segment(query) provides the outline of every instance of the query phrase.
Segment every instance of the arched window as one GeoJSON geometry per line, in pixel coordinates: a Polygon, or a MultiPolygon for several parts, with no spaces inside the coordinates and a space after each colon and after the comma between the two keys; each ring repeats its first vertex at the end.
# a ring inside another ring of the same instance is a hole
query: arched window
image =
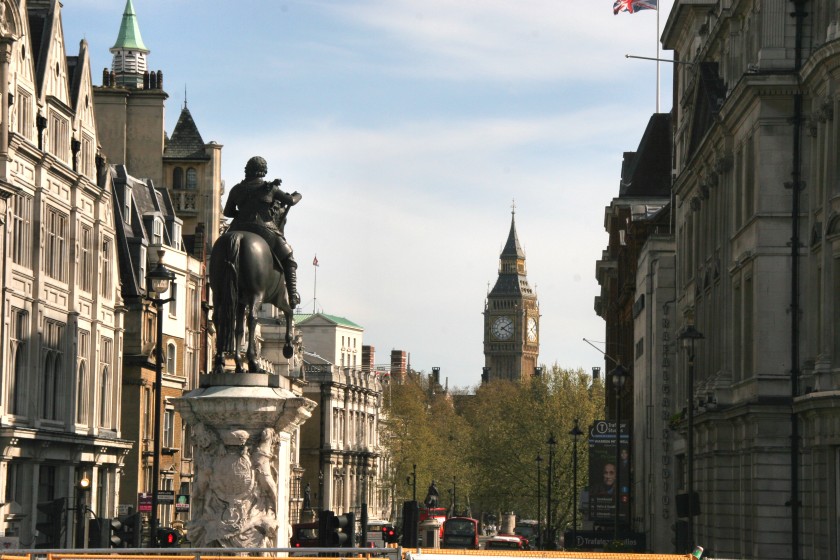
{"type": "Polygon", "coordinates": [[[186,174],[186,189],[196,189],[198,185],[197,184],[197,172],[195,168],[188,168],[186,174]]]}
{"type": "Polygon", "coordinates": [[[166,371],[173,376],[176,372],[176,347],[174,343],[171,342],[167,344],[166,361],[166,371]]]}
{"type": "Polygon", "coordinates": [[[54,411],[55,405],[55,396],[54,392],[55,382],[54,356],[52,352],[48,352],[45,359],[42,395],[42,417],[45,419],[55,419],[54,411]]]}
{"type": "Polygon", "coordinates": [[[178,189],[183,188],[183,169],[180,167],[176,167],[173,172],[173,188],[178,189]]]}
{"type": "Polygon", "coordinates": [[[87,380],[86,361],[81,361],[78,372],[77,383],[76,422],[80,424],[86,423],[87,412],[86,408],[87,398],[86,390],[87,384],[87,380]]]}
{"type": "Polygon", "coordinates": [[[110,371],[108,365],[104,365],[102,368],[102,372],[100,390],[100,406],[99,423],[100,427],[108,427],[109,417],[109,408],[110,401],[109,397],[110,393],[110,371]]]}
{"type": "Polygon", "coordinates": [[[20,346],[15,350],[14,361],[13,386],[10,392],[11,397],[10,410],[11,414],[25,414],[24,399],[26,372],[26,362],[24,348],[20,346]]]}

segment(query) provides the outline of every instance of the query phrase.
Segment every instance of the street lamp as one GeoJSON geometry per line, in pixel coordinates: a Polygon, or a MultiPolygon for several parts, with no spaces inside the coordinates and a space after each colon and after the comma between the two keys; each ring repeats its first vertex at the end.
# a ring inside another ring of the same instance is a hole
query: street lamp
{"type": "Polygon", "coordinates": [[[157,318],[156,360],[155,395],[153,438],[152,496],[149,547],[157,548],[158,504],[161,446],[160,435],[160,427],[162,407],[162,377],[163,355],[163,306],[175,298],[161,298],[158,296],[170,290],[171,286],[175,279],[175,274],[163,264],[164,251],[159,249],[157,267],[147,274],[148,299],[156,306],[157,318]],[[153,298],[152,293],[159,295],[153,298]]]}
{"type": "Polygon", "coordinates": [[[89,526],[87,520],[87,498],[91,488],[91,482],[86,473],[83,474],[77,485],[77,512],[78,522],[81,527],[82,542],[76,547],[81,548],[88,548],[89,538],[89,526]]]}
{"type": "Polygon", "coordinates": [[[549,447],[548,482],[547,483],[547,512],[546,529],[547,541],[544,546],[548,550],[554,550],[554,545],[553,523],[552,514],[552,484],[554,476],[553,470],[554,466],[554,453],[557,442],[553,433],[551,433],[547,443],[549,447]]]}
{"type": "Polygon", "coordinates": [[[453,476],[452,499],[452,512],[453,516],[457,516],[457,512],[456,514],[457,509],[456,492],[456,478],[457,477],[453,476]]]}
{"type": "Polygon", "coordinates": [[[613,385],[616,395],[615,399],[616,403],[615,453],[615,464],[616,476],[614,492],[614,538],[617,542],[619,536],[620,509],[621,501],[621,451],[620,447],[621,425],[621,393],[624,385],[629,377],[629,372],[620,364],[610,372],[613,385]]]}
{"type": "Polygon", "coordinates": [[[577,521],[578,505],[577,501],[578,483],[578,460],[577,449],[578,437],[583,434],[579,427],[579,419],[575,418],[572,430],[568,433],[573,437],[573,546],[576,547],[577,543],[577,521]]]}
{"type": "Polygon", "coordinates": [[[693,519],[695,506],[694,501],[694,418],[693,393],[694,387],[695,342],[705,337],[693,325],[689,324],[678,334],[677,339],[681,341],[687,352],[688,365],[687,380],[687,424],[688,437],[687,448],[687,496],[688,520],[687,525],[688,541],[688,550],[692,549],[694,541],[693,528],[693,519]]]}
{"type": "Polygon", "coordinates": [[[406,483],[412,485],[412,501],[416,502],[416,475],[417,465],[413,463],[413,468],[412,475],[406,477],[406,483]]]}
{"type": "Polygon", "coordinates": [[[536,545],[539,551],[541,548],[541,465],[543,458],[538,454],[535,459],[537,466],[537,522],[536,545]]]}

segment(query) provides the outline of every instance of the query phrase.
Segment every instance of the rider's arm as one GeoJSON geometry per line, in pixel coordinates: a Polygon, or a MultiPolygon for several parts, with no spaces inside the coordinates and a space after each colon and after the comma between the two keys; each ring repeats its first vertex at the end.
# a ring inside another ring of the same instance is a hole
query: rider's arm
{"type": "Polygon", "coordinates": [[[237,206],[235,201],[236,197],[236,187],[234,187],[228,197],[225,207],[223,211],[223,216],[231,218],[236,218],[238,214],[237,206]]]}
{"type": "Polygon", "coordinates": [[[274,191],[273,199],[280,201],[288,206],[292,206],[296,204],[301,200],[302,196],[300,193],[296,192],[291,193],[287,193],[280,188],[279,183],[275,180],[273,192],[274,191]]]}

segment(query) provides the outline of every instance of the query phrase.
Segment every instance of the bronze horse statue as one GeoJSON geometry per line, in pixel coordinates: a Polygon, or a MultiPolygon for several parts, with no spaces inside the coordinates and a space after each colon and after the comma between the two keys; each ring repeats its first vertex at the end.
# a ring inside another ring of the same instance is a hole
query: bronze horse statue
{"type": "Polygon", "coordinates": [[[246,231],[228,231],[217,239],[212,248],[210,266],[210,285],[213,292],[213,323],[216,329],[216,350],[212,373],[224,373],[225,352],[232,353],[236,366],[235,373],[244,373],[243,360],[239,351],[247,325],[248,338],[245,356],[247,360],[247,371],[251,373],[266,373],[259,365],[255,337],[258,310],[263,302],[272,304],[283,312],[286,322],[286,330],[283,354],[288,360],[295,353],[292,344],[294,327],[293,310],[290,306],[283,272],[275,267],[271,250],[267,242],[258,234],[246,231]]]}

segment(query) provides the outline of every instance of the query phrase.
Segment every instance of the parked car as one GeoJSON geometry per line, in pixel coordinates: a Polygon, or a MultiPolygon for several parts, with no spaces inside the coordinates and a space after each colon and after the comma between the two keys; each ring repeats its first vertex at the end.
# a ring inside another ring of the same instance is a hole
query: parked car
{"type": "Polygon", "coordinates": [[[497,535],[486,541],[485,548],[487,550],[530,550],[530,546],[528,540],[523,537],[516,535],[497,535]]]}
{"type": "Polygon", "coordinates": [[[307,523],[292,524],[292,535],[290,541],[292,548],[307,547],[316,547],[319,545],[318,532],[318,522],[311,522],[307,523]]]}

